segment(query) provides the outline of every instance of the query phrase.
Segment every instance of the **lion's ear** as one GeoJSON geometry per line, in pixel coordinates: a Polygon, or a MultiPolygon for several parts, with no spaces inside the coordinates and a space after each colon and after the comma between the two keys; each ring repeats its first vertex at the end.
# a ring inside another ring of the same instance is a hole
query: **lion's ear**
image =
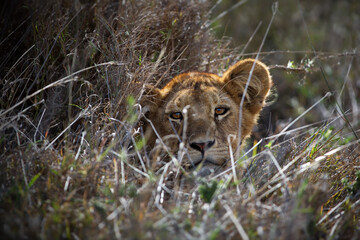
{"type": "Polygon", "coordinates": [[[161,90],[155,87],[146,84],[144,87],[143,93],[140,99],[140,104],[142,108],[142,112],[146,115],[149,115],[150,113],[154,113],[159,106],[159,104],[161,100],[161,90]]]}
{"type": "Polygon", "coordinates": [[[244,93],[245,88],[247,81],[248,83],[249,76],[251,77],[249,83],[246,93],[245,98],[245,105],[251,112],[255,114],[259,113],[264,105],[264,102],[267,96],[272,85],[272,82],[270,74],[266,65],[259,61],[255,61],[254,59],[246,59],[236,63],[236,64],[230,67],[229,70],[224,73],[222,80],[224,84],[224,88],[230,96],[234,99],[237,104],[239,104],[244,93]]]}

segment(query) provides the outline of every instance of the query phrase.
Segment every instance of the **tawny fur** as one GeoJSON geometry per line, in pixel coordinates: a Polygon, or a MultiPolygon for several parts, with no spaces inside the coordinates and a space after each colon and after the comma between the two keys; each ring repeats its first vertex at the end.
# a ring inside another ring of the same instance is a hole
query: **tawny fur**
{"type": "MultiPolygon", "coordinates": [[[[180,138],[186,149],[180,157],[184,166],[195,166],[200,163],[205,165],[224,166],[229,158],[229,149],[228,136],[232,135],[231,141],[232,149],[239,149],[238,143],[243,142],[249,136],[261,110],[264,106],[265,100],[272,85],[272,81],[267,66],[257,60],[254,68],[255,59],[245,59],[230,67],[221,77],[215,74],[198,72],[183,73],[175,77],[162,89],[147,87],[141,102],[142,107],[147,111],[146,116],[152,123],[170,152],[174,155],[178,154],[180,138]],[[241,99],[244,93],[245,85],[253,68],[252,75],[245,96],[242,112],[241,132],[239,130],[239,115],[241,99]],[[220,107],[228,110],[224,115],[216,115],[214,110],[220,107]],[[210,143],[209,148],[199,149],[193,147],[192,142],[199,146],[203,143],[210,143]],[[171,114],[179,112],[184,116],[180,120],[172,119],[171,114]]],[[[157,137],[151,125],[145,122],[144,129],[147,145],[154,150],[157,137]]]]}

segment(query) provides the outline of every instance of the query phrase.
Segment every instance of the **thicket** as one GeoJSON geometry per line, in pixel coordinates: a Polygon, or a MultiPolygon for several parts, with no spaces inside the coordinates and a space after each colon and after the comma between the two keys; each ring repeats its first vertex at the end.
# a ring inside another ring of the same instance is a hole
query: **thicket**
{"type": "MultiPolygon", "coordinates": [[[[228,10],[237,3],[230,1],[191,1],[141,0],[67,1],[20,0],[4,2],[1,10],[0,61],[0,86],[2,94],[0,105],[0,235],[7,239],[232,239],[360,239],[360,190],[359,111],[359,79],[358,50],[359,32],[354,30],[360,25],[356,10],[350,10],[351,21],[336,21],[345,14],[338,4],[330,5],[282,1],[272,5],[244,1],[237,7],[238,15],[228,10]],[[274,103],[265,110],[260,123],[246,149],[236,164],[236,181],[231,170],[207,180],[189,174],[189,180],[195,183],[191,189],[169,188],[171,180],[166,178],[170,167],[156,172],[148,164],[144,168],[137,159],[145,155],[142,141],[135,141],[133,135],[139,114],[137,104],[145,83],[161,86],[181,72],[196,70],[220,73],[237,60],[258,55],[270,66],[276,89],[274,103]],[[337,10],[332,22],[339,35],[344,35],[343,47],[336,45],[333,37],[312,28],[311,22],[319,20],[325,25],[326,13],[337,10]],[[241,30],[242,44],[234,44],[234,40],[224,37],[221,29],[232,24],[228,19],[235,21],[235,16],[243,17],[234,26],[241,30]],[[303,38],[298,42],[308,42],[308,46],[301,50],[295,41],[298,32],[303,38]],[[324,43],[331,43],[325,51],[317,44],[320,38],[324,43]],[[353,40],[346,41],[350,34],[353,40]],[[259,49],[263,40],[264,47],[259,49]]],[[[341,7],[360,9],[356,1],[341,1],[341,7]]]]}

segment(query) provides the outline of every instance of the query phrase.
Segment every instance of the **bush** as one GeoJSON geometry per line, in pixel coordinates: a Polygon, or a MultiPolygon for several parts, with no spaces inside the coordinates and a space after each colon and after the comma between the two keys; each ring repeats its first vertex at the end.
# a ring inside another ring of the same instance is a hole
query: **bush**
{"type": "MultiPolygon", "coordinates": [[[[239,181],[235,181],[231,170],[209,180],[196,177],[190,172],[185,179],[193,184],[186,188],[176,185],[171,170],[176,169],[175,165],[155,171],[147,160],[143,141],[133,137],[139,115],[138,102],[145,83],[162,86],[178,73],[193,70],[221,72],[241,57],[239,49],[229,47],[231,41],[227,38],[216,39],[210,27],[211,3],[204,1],[145,1],[112,0],[100,1],[42,1],[21,0],[4,3],[2,12],[0,49],[2,57],[0,71],[2,96],[0,104],[1,191],[0,198],[0,232],[6,239],[112,239],[127,238],[138,239],[197,238],[208,239],[239,238],[284,239],[359,238],[359,224],[358,175],[359,157],[357,132],[359,121],[349,113],[332,113],[323,121],[310,125],[286,129],[280,124],[276,135],[250,142],[256,146],[244,153],[235,166],[239,181]],[[344,124],[343,117],[348,116],[350,120],[344,124]]],[[[292,71],[297,67],[296,62],[285,67],[274,67],[275,71],[292,71]]],[[[309,76],[313,76],[313,65],[308,65],[309,76]]],[[[300,101],[299,105],[306,109],[310,106],[300,101]]],[[[279,88],[279,100],[283,91],[279,88]]]]}

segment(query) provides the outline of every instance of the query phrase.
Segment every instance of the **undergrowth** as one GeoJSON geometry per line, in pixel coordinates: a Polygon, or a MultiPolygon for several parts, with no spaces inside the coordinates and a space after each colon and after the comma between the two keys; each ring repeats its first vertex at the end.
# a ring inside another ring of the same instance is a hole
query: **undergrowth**
{"type": "MultiPolygon", "coordinates": [[[[251,239],[360,239],[360,179],[359,122],[356,109],[343,109],[340,102],[343,89],[337,89],[316,99],[292,120],[278,123],[268,137],[254,137],[235,164],[235,172],[230,169],[208,179],[198,177],[193,173],[184,174],[190,186],[182,188],[173,183],[178,166],[172,160],[159,170],[147,160],[144,140],[135,138],[141,111],[137,103],[141,97],[144,84],[162,86],[177,74],[191,70],[221,72],[241,57],[242,49],[229,48],[230,39],[215,39],[210,27],[211,5],[205,1],[74,1],[22,1],[1,24],[5,26],[0,44],[2,58],[1,62],[0,161],[0,233],[6,239],[251,239]],[[307,124],[297,125],[313,109],[325,109],[329,116],[307,124]]],[[[287,74],[317,74],[322,72],[321,64],[296,63],[290,59],[287,67],[273,64],[272,71],[283,71],[287,74]]],[[[358,91],[349,95],[353,107],[357,105],[358,91]]],[[[277,99],[281,102],[281,91],[277,99]]]]}

